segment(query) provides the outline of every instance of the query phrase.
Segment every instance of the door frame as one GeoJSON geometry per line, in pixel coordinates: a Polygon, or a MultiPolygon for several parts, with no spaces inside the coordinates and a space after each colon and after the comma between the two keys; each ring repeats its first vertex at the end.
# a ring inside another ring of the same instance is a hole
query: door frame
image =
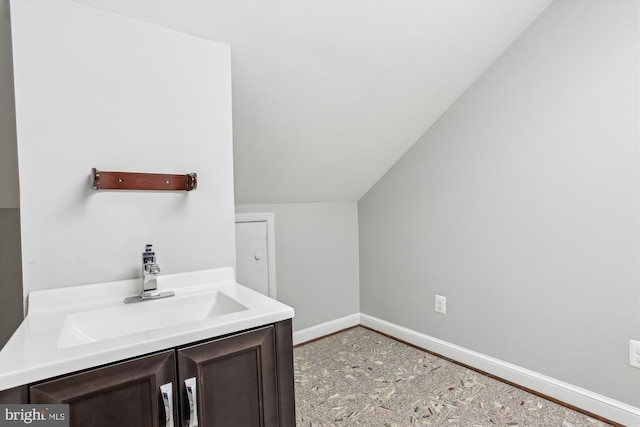
{"type": "Polygon", "coordinates": [[[276,275],[275,244],[275,216],[273,212],[268,212],[264,213],[235,213],[235,223],[254,222],[266,222],[267,234],[267,257],[268,279],[268,287],[269,297],[277,300],[276,275]]]}

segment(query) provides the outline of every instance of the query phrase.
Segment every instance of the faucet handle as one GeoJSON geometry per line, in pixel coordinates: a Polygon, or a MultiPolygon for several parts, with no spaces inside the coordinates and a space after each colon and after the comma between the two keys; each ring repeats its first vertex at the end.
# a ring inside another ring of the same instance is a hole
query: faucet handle
{"type": "Polygon", "coordinates": [[[142,255],[143,264],[151,263],[155,263],[156,261],[155,257],[155,253],[152,248],[152,244],[147,244],[144,251],[142,255]]]}

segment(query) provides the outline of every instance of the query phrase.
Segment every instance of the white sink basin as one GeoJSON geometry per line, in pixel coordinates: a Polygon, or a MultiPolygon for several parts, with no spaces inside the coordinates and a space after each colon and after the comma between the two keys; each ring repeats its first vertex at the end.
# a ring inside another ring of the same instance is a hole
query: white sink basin
{"type": "Polygon", "coordinates": [[[178,296],[141,302],[136,304],[123,304],[118,306],[76,313],[66,316],[58,340],[57,347],[61,349],[80,345],[173,326],[246,310],[248,308],[222,292],[216,291],[198,295],[184,296],[178,296]]]}
{"type": "Polygon", "coordinates": [[[175,296],[125,305],[122,300],[140,291],[140,278],[33,291],[29,294],[27,316],[0,352],[0,390],[6,389],[155,352],[177,347],[290,319],[295,315],[293,308],[236,283],[234,268],[222,268],[163,275],[158,278],[158,291],[175,291],[175,296]]]}

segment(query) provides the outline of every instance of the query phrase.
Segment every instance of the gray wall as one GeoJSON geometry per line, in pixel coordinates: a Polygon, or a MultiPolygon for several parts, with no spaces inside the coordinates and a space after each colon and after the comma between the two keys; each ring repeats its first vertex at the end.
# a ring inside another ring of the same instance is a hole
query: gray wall
{"type": "Polygon", "coordinates": [[[16,132],[15,103],[13,73],[10,10],[9,0],[0,0],[0,208],[19,208],[19,187],[16,132]]]}
{"type": "Polygon", "coordinates": [[[640,339],[639,236],[639,19],[638,1],[555,1],[542,15],[358,203],[360,238],[360,299],[362,312],[547,375],[635,406],[640,402],[640,370],[629,367],[628,339],[640,339]],[[433,311],[434,293],[447,296],[448,310],[444,316],[433,311]]]}
{"type": "Polygon", "coordinates": [[[236,213],[259,212],[274,212],[275,222],[276,266],[277,299],[295,308],[294,330],[297,331],[359,312],[358,233],[357,203],[305,203],[303,204],[270,204],[236,205],[236,213]]]}
{"type": "Polygon", "coordinates": [[[20,219],[17,150],[16,134],[12,60],[10,14],[8,0],[0,0],[0,303],[0,347],[1,349],[23,319],[21,254],[20,243],[20,219]]]}
{"type": "Polygon", "coordinates": [[[21,254],[20,239],[20,209],[1,208],[0,213],[0,299],[1,303],[0,312],[0,350],[15,331],[23,319],[21,254]]]}

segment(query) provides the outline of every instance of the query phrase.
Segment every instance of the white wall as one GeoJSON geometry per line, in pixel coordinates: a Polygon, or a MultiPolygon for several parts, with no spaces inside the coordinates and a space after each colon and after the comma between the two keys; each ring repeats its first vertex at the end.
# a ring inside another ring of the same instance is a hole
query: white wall
{"type": "Polygon", "coordinates": [[[629,366],[628,339],[640,339],[639,166],[639,13],[637,1],[555,1],[542,15],[359,202],[361,305],[362,312],[584,388],[637,407],[640,400],[640,370],[629,366]],[[447,296],[447,315],[436,314],[433,309],[434,294],[447,296]]]}
{"type": "Polygon", "coordinates": [[[146,243],[154,244],[163,274],[235,265],[231,114],[230,48],[226,46],[69,1],[12,1],[13,45],[20,186],[24,296],[33,290],[136,277],[140,276],[141,253],[146,243]],[[198,173],[198,188],[191,192],[94,191],[90,187],[90,168],[105,170],[168,173],[198,173]]]}
{"type": "Polygon", "coordinates": [[[306,203],[304,204],[266,204],[236,205],[237,213],[260,212],[274,212],[276,252],[277,292],[279,300],[295,308],[294,330],[298,331],[359,312],[358,232],[357,203],[306,203]]]}

